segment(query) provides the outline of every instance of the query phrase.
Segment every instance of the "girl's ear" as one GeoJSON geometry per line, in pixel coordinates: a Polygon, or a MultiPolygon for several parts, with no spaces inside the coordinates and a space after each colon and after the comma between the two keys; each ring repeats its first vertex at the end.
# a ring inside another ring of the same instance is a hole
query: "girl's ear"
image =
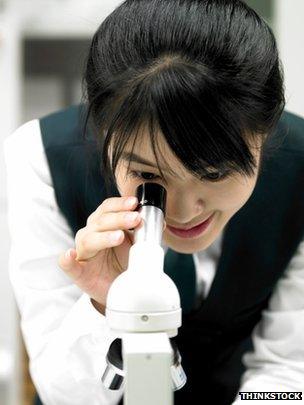
{"type": "Polygon", "coordinates": [[[164,223],[163,232],[166,228],[166,221],[164,219],[164,223]]]}

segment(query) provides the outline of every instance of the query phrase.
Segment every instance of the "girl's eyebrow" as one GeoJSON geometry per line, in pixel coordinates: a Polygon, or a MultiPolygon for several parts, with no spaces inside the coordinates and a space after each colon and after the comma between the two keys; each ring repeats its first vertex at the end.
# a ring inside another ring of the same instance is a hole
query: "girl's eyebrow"
{"type": "MultiPolygon", "coordinates": [[[[149,166],[157,168],[159,167],[155,165],[151,162],[147,160],[136,154],[129,152],[124,151],[121,155],[121,158],[125,160],[131,161],[149,166]]],[[[167,172],[170,170],[164,169],[162,166],[161,169],[166,172],[167,172]]]]}
{"type": "MultiPolygon", "coordinates": [[[[151,162],[134,153],[124,151],[123,153],[122,151],[121,157],[122,159],[130,161],[135,162],[156,168],[158,169],[158,166],[157,166],[151,162]]],[[[182,180],[183,182],[184,180],[184,179],[177,176],[175,172],[169,169],[166,169],[162,167],[160,167],[163,171],[168,173],[172,175],[171,176],[182,180]]]]}
{"type": "MultiPolygon", "coordinates": [[[[123,153],[122,151],[121,157],[122,159],[130,161],[140,163],[138,164],[142,164],[153,167],[157,168],[159,167],[155,165],[151,162],[134,153],[124,151],[123,153]]],[[[165,169],[162,167],[161,168],[164,172],[168,172],[172,174],[173,176],[178,178],[175,173],[171,170],[165,169]]]]}

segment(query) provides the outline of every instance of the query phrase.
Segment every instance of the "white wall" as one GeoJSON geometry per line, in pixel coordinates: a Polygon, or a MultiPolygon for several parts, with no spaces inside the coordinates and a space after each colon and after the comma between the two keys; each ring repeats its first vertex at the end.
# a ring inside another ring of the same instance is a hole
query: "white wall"
{"type": "Polygon", "coordinates": [[[279,50],[285,73],[286,96],[287,102],[286,109],[299,115],[304,117],[304,34],[304,27],[303,23],[304,15],[304,0],[275,0],[274,30],[278,43],[279,50]]]}
{"type": "Polygon", "coordinates": [[[17,314],[15,302],[7,273],[8,253],[10,246],[8,235],[6,189],[6,173],[4,163],[2,144],[2,140],[15,129],[19,122],[21,116],[20,105],[21,94],[20,90],[21,84],[21,74],[19,30],[19,26],[18,15],[11,13],[8,9],[7,13],[0,13],[0,87],[1,91],[0,102],[0,124],[1,128],[0,137],[1,146],[0,151],[0,238],[1,242],[0,261],[0,350],[0,404],[16,405],[20,404],[19,398],[20,378],[20,364],[16,364],[19,354],[19,337],[17,333],[17,314]],[[10,380],[12,384],[8,383],[10,380]]]}

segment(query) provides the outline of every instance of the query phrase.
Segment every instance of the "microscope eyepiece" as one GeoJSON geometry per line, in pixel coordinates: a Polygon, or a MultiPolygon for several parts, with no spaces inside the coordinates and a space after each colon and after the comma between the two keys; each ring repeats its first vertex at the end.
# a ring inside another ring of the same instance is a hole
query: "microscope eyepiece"
{"type": "Polygon", "coordinates": [[[167,192],[165,188],[156,183],[147,182],[140,185],[136,188],[136,196],[138,199],[138,204],[135,210],[140,213],[142,218],[144,221],[144,225],[139,229],[135,231],[135,235],[134,237],[135,243],[141,241],[148,241],[161,245],[166,207],[166,200],[167,192]]]}
{"type": "Polygon", "coordinates": [[[137,187],[136,192],[136,196],[138,199],[139,203],[136,209],[137,210],[144,206],[154,206],[162,210],[165,217],[166,211],[166,199],[167,193],[166,189],[159,184],[146,182],[137,187]]]}

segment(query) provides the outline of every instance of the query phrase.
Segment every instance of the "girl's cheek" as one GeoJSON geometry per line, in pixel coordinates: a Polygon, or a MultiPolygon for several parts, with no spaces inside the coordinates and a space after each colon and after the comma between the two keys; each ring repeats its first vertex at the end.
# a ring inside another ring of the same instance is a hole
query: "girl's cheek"
{"type": "Polygon", "coordinates": [[[116,181],[119,193],[122,195],[120,196],[134,195],[136,188],[135,182],[130,179],[127,175],[125,170],[117,170],[115,174],[116,181]]]}
{"type": "Polygon", "coordinates": [[[216,189],[214,188],[209,190],[209,194],[205,199],[210,207],[212,207],[221,211],[225,211],[234,210],[243,206],[247,201],[250,197],[254,189],[255,184],[256,180],[254,179],[249,180],[244,178],[233,179],[222,185],[216,189]]]}

